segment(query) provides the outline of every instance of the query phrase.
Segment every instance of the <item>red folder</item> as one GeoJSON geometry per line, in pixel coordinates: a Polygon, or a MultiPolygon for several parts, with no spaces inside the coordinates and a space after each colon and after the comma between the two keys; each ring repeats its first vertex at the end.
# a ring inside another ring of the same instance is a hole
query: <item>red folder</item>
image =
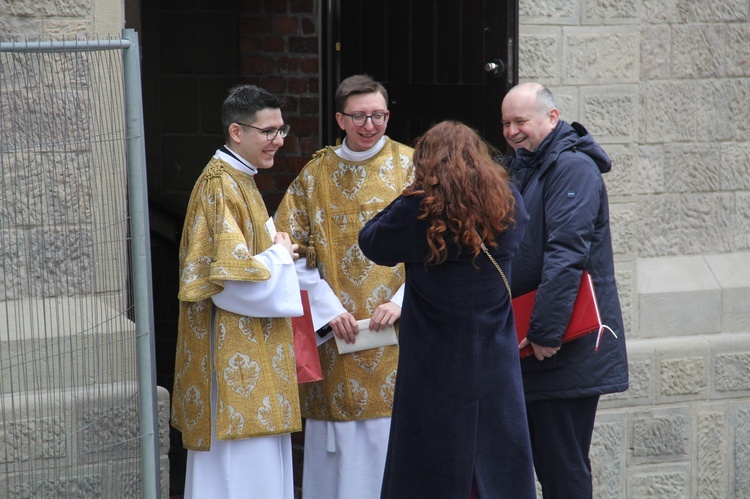
{"type": "MultiPolygon", "coordinates": [[[[585,270],[582,275],[581,281],[569,323],[563,337],[563,344],[587,334],[598,331],[599,335],[596,345],[597,350],[601,336],[605,329],[615,334],[609,327],[602,325],[591,278],[585,270]]],[[[536,290],[512,299],[517,336],[519,344],[526,336],[530,326],[530,321],[535,302],[536,290]]],[[[519,352],[522,359],[533,355],[532,345],[528,345],[519,352]]]]}

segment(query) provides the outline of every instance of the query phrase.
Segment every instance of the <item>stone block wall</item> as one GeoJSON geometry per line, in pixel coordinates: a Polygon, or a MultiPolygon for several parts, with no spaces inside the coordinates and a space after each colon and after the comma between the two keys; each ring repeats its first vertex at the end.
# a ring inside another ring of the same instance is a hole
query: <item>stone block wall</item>
{"type": "MultiPolygon", "coordinates": [[[[617,272],[629,344],[631,387],[628,392],[603,398],[592,449],[596,497],[631,498],[750,497],[750,302],[750,258],[750,105],[750,2],[746,0],[519,0],[520,21],[519,62],[520,80],[545,82],[558,97],[563,119],[583,122],[614,159],[614,170],[604,177],[609,187],[617,272]]],[[[252,80],[293,96],[288,113],[300,142],[287,144],[300,154],[289,161],[287,176],[317,144],[318,54],[316,0],[270,2],[242,1],[242,72],[252,80]],[[278,72],[257,69],[273,66],[278,72]]],[[[54,2],[10,1],[0,13],[0,36],[36,39],[92,34],[118,37],[123,24],[123,0],[63,0],[54,2]]],[[[4,290],[5,294],[21,292],[18,286],[4,290]]]]}
{"type": "MultiPolygon", "coordinates": [[[[125,185],[125,155],[122,105],[109,80],[122,81],[118,68],[112,66],[103,92],[88,54],[49,54],[28,56],[3,52],[0,85],[0,154],[4,172],[0,181],[0,281],[8,284],[0,289],[0,459],[0,496],[9,498],[96,497],[141,497],[140,438],[135,345],[137,331],[129,318],[127,200],[125,185]]],[[[123,3],[104,0],[65,0],[54,2],[21,1],[5,2],[0,12],[1,41],[121,38],[123,3]]],[[[161,387],[158,391],[161,496],[169,495],[168,429],[169,393],[161,387]]]]}
{"type": "Polygon", "coordinates": [[[563,120],[582,122],[614,159],[613,171],[604,176],[609,192],[617,275],[628,340],[631,386],[628,392],[602,398],[591,452],[596,498],[623,498],[750,497],[750,252],[750,105],[750,3],[746,0],[639,0],[631,3],[605,0],[520,0],[519,80],[538,81],[549,86],[557,98],[563,120]]]}

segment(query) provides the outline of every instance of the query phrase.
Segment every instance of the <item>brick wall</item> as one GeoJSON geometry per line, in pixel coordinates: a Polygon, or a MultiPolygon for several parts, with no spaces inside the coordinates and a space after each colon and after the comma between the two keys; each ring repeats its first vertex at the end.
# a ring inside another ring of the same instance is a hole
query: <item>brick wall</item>
{"type": "Polygon", "coordinates": [[[316,150],[321,146],[319,136],[319,66],[318,43],[318,2],[311,0],[247,0],[242,3],[240,71],[243,79],[284,97],[285,101],[283,112],[285,121],[291,125],[291,133],[285,140],[285,145],[276,157],[274,168],[259,175],[256,180],[261,190],[270,213],[274,212],[288,186],[316,150]]]}
{"type": "MultiPolygon", "coordinates": [[[[315,151],[321,147],[319,136],[319,89],[318,21],[318,2],[311,0],[247,0],[242,3],[240,34],[240,72],[243,80],[260,86],[284,98],[283,115],[285,122],[291,125],[291,132],[285,140],[284,146],[276,156],[274,167],[270,170],[260,172],[256,177],[256,182],[264,197],[269,213],[273,213],[280,202],[289,184],[293,181],[315,151]]],[[[302,463],[304,440],[304,432],[292,434],[295,480],[297,497],[301,497],[302,463]]]]}

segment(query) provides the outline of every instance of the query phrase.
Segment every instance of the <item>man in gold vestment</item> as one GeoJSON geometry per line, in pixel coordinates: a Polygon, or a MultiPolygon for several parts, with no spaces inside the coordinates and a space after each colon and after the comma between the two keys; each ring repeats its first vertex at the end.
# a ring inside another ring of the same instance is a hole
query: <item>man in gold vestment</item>
{"type": "MultiPolygon", "coordinates": [[[[376,265],[362,254],[358,245],[358,233],[365,223],[400,194],[413,178],[412,149],[385,136],[389,116],[386,89],[366,75],[355,75],[342,81],[336,92],[337,122],[346,135],[341,147],[327,147],[317,152],[288,189],[275,216],[276,227],[289,233],[303,255],[296,267],[316,268],[333,291],[310,293],[313,320],[316,328],[327,325],[338,338],[356,343],[357,320],[370,319],[370,328],[376,330],[393,323],[400,317],[404,266],[384,267],[376,265]]],[[[325,341],[319,347],[324,380],[300,385],[301,409],[306,420],[303,477],[303,498],[308,499],[379,499],[389,433],[399,347],[394,345],[339,355],[335,341],[325,341]]]]}
{"type": "Polygon", "coordinates": [[[290,316],[302,315],[299,284],[294,263],[297,247],[286,234],[265,227],[269,217],[253,176],[261,169],[269,169],[290,128],[282,119],[279,98],[253,85],[239,85],[231,89],[222,107],[222,125],[227,143],[214,154],[194,186],[187,212],[180,249],[180,310],[172,407],[172,425],[182,432],[184,446],[189,450],[184,498],[243,497],[265,499],[294,499],[290,432],[302,430],[290,316]]]}

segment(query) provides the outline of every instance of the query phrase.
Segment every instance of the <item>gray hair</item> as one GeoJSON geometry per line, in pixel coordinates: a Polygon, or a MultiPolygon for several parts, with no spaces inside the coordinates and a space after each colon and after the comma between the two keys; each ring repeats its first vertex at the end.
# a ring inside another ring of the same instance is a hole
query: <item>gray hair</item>
{"type": "Polygon", "coordinates": [[[540,113],[544,115],[548,115],[551,110],[557,108],[557,105],[554,96],[550,90],[545,86],[541,86],[537,93],[537,108],[540,113]]]}

